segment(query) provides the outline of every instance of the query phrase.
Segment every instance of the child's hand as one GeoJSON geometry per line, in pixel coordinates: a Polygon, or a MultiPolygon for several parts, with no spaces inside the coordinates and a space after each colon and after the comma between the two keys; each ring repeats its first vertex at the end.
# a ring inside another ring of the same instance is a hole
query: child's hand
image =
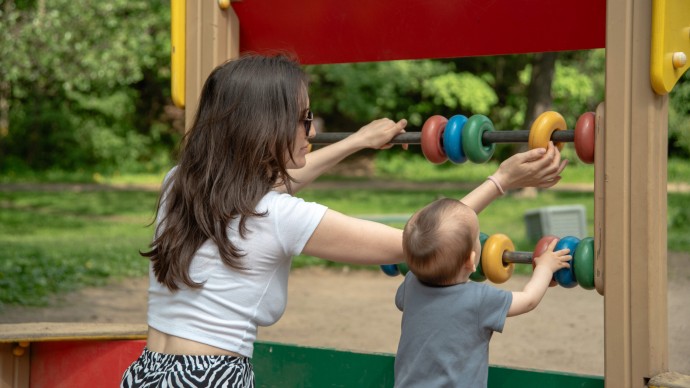
{"type": "MultiPolygon", "coordinates": [[[[362,148],[385,149],[393,147],[389,143],[393,137],[404,132],[404,129],[407,124],[407,120],[403,119],[397,122],[398,123],[386,118],[375,120],[361,128],[354,134],[352,136],[356,138],[361,145],[362,148]]],[[[402,148],[407,149],[406,143],[402,148]]]]}
{"type": "Polygon", "coordinates": [[[569,268],[570,266],[569,262],[573,257],[569,254],[570,250],[566,248],[558,251],[554,251],[556,245],[559,240],[555,239],[550,242],[545,252],[538,257],[534,258],[534,261],[537,266],[546,266],[552,273],[564,268],[569,268]]]}

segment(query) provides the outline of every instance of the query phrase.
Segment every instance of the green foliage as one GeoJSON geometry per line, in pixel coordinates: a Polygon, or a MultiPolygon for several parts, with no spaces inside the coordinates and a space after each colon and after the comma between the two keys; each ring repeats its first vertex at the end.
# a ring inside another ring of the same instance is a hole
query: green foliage
{"type": "MultiPolygon", "coordinates": [[[[668,124],[669,138],[669,152],[686,158],[690,158],[690,72],[686,72],[670,93],[669,104],[669,120],[668,124]]],[[[686,175],[686,178],[690,175],[686,175]]]]}
{"type": "MultiPolygon", "coordinates": [[[[117,0],[105,2],[94,2],[83,0],[57,0],[46,2],[4,2],[0,16],[0,23],[8,26],[5,38],[0,43],[0,78],[5,82],[0,90],[0,100],[6,101],[7,107],[4,113],[9,119],[8,127],[0,129],[0,168],[5,171],[14,168],[75,170],[82,168],[110,172],[124,169],[134,171],[152,160],[157,160],[156,169],[164,168],[167,161],[158,157],[161,152],[170,152],[154,144],[148,133],[158,120],[167,92],[158,92],[158,97],[141,103],[142,95],[153,97],[150,89],[165,86],[169,77],[169,6],[167,2],[140,0],[117,0]]],[[[167,138],[157,139],[162,144],[171,144],[178,139],[172,132],[167,138]]]]}
{"type": "Polygon", "coordinates": [[[489,114],[491,107],[499,101],[493,89],[482,79],[470,73],[448,73],[430,80],[426,83],[424,93],[428,97],[432,98],[432,100],[436,105],[459,110],[464,107],[468,109],[475,114],[489,114]]]}
{"type": "MultiPolygon", "coordinates": [[[[483,113],[487,113],[498,99],[490,84],[481,76],[466,72],[457,72],[455,64],[450,61],[428,60],[418,61],[397,61],[387,62],[308,66],[307,70],[312,77],[311,98],[312,109],[319,115],[326,118],[328,125],[353,127],[380,117],[388,117],[395,119],[407,118],[411,126],[421,126],[426,118],[434,114],[448,114],[461,111],[483,113]]],[[[353,129],[337,129],[341,131],[353,129]]]]}
{"type": "Polygon", "coordinates": [[[556,64],[554,81],[552,88],[555,103],[562,107],[559,111],[564,117],[572,118],[567,128],[574,128],[575,123],[580,114],[585,111],[590,99],[594,94],[594,85],[589,75],[581,72],[577,68],[564,66],[560,62],[556,64]]]}
{"type": "MultiPolygon", "coordinates": [[[[556,63],[551,91],[553,100],[550,110],[554,110],[562,114],[566,120],[569,128],[573,128],[577,120],[582,113],[595,110],[597,105],[604,100],[605,85],[604,81],[605,61],[604,50],[592,50],[581,52],[567,52],[561,53],[556,63]]],[[[529,82],[531,73],[531,65],[527,65],[520,75],[520,82],[526,86],[529,82]]],[[[523,122],[518,122],[517,126],[522,127],[523,122]]]]}
{"type": "Polygon", "coordinates": [[[673,157],[668,160],[667,169],[667,178],[668,182],[676,182],[686,184],[690,184],[690,163],[688,159],[674,158],[673,157]]]}
{"type": "MultiPolygon", "coordinates": [[[[169,2],[156,0],[118,0],[103,2],[80,0],[4,0],[0,6],[0,21],[5,39],[0,40],[0,173],[14,176],[53,171],[76,171],[88,176],[113,175],[123,172],[161,172],[171,165],[170,153],[180,140],[182,113],[171,106],[169,86],[170,28],[169,2]]],[[[523,129],[533,54],[486,57],[306,66],[312,78],[311,95],[313,109],[325,122],[326,130],[351,131],[378,117],[408,118],[410,130],[418,129],[430,115],[481,114],[489,115],[498,130],[523,129]]],[[[552,90],[553,110],[561,112],[571,127],[582,112],[594,110],[604,98],[605,49],[558,53],[552,90]]],[[[686,73],[669,96],[669,151],[672,156],[690,157],[690,76],[686,73]]],[[[495,154],[502,159],[514,152],[513,146],[501,145],[495,154]]]]}
{"type": "Polygon", "coordinates": [[[687,206],[690,200],[690,195],[686,194],[677,194],[673,193],[668,195],[668,199],[667,238],[669,242],[669,248],[676,251],[690,252],[690,207],[687,206]]]}

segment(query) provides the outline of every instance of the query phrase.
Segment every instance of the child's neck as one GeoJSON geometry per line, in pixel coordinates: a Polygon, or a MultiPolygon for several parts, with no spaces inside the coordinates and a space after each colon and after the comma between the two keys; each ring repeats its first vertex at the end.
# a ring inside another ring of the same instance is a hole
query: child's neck
{"type": "Polygon", "coordinates": [[[470,275],[472,274],[463,269],[452,281],[450,285],[452,285],[466,283],[470,280],[470,275]]]}
{"type": "Polygon", "coordinates": [[[462,283],[466,283],[470,281],[470,276],[473,273],[469,271],[464,268],[463,268],[458,275],[454,280],[457,284],[462,283]]]}

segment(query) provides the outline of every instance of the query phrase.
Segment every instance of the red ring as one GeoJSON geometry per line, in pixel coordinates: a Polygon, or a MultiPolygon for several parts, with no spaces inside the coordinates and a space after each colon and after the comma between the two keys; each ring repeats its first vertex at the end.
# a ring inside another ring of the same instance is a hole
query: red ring
{"type": "Polygon", "coordinates": [[[578,119],[575,127],[574,142],[576,152],[581,161],[588,164],[594,164],[595,146],[595,116],[594,112],[584,112],[578,119]]]}
{"type": "Polygon", "coordinates": [[[428,161],[435,164],[441,164],[448,160],[443,148],[441,141],[445,127],[448,121],[446,118],[440,115],[435,115],[430,117],[425,122],[421,134],[421,146],[423,153],[428,161]]]}
{"type": "MultiPolygon", "coordinates": [[[[547,249],[549,244],[554,240],[558,241],[559,239],[558,237],[551,235],[545,235],[538,241],[533,252],[533,260],[532,264],[534,269],[536,266],[534,259],[544,253],[547,249]]],[[[558,283],[552,278],[549,287],[555,287],[558,283]]]]}

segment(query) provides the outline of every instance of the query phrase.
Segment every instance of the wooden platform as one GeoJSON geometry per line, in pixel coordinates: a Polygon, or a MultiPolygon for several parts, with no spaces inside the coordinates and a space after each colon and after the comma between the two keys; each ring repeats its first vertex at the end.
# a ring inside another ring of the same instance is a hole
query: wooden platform
{"type": "Polygon", "coordinates": [[[89,323],[67,323],[39,322],[37,323],[5,324],[0,324],[0,343],[27,342],[61,341],[66,340],[74,341],[83,340],[110,340],[133,339],[145,339],[147,332],[147,324],[89,323]]]}

